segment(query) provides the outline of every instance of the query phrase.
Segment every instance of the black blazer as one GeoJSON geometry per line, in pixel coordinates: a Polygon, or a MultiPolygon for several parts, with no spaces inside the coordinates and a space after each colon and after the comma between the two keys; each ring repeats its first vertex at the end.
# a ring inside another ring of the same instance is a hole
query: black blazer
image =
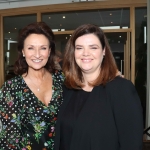
{"type": "MultiPolygon", "coordinates": [[[[140,100],[135,89],[135,88],[131,82],[125,79],[117,77],[112,81],[107,83],[105,87],[101,85],[96,87],[94,87],[77,120],[74,127],[71,141],[70,146],[70,150],[142,150],[143,125],[142,111],[141,104],[140,100]]],[[[64,89],[64,101],[59,112],[56,127],[55,150],[59,150],[60,138],[60,124],[61,116],[64,110],[68,103],[71,99],[70,98],[74,90],[64,89]]]]}

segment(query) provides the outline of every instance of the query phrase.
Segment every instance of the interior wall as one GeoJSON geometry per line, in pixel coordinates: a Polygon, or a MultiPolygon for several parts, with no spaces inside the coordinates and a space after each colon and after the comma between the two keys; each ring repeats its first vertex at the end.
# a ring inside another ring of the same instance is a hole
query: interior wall
{"type": "Polygon", "coordinates": [[[45,5],[56,4],[71,3],[72,3],[72,0],[36,0],[36,3],[35,0],[31,0],[29,1],[16,1],[12,2],[14,1],[10,2],[0,3],[0,10],[3,9],[17,8],[24,7],[39,6],[45,5]]]}

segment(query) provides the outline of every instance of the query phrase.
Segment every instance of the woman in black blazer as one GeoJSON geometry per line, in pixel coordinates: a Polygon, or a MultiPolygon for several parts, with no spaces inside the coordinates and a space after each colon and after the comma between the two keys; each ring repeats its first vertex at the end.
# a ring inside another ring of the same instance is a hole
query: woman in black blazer
{"type": "Polygon", "coordinates": [[[134,86],[131,82],[123,78],[117,77],[116,76],[117,67],[106,38],[102,30],[97,26],[89,24],[85,24],[77,28],[72,35],[67,44],[63,62],[64,62],[63,70],[66,78],[65,80],[64,93],[64,100],[59,113],[56,127],[55,150],[142,150],[143,121],[141,103],[134,86]]]}

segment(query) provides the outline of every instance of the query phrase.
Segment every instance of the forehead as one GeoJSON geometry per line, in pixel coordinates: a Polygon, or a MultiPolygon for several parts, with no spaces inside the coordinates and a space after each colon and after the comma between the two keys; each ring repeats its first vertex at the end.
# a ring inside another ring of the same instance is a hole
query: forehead
{"type": "Polygon", "coordinates": [[[93,43],[101,44],[100,40],[99,39],[96,35],[91,33],[92,34],[86,34],[81,36],[76,39],[75,44],[87,42],[85,43],[89,44],[87,43],[91,43],[95,44],[93,43]]]}
{"type": "Polygon", "coordinates": [[[41,34],[30,34],[29,37],[28,35],[24,41],[25,44],[37,44],[35,45],[42,44],[49,44],[49,40],[48,39],[45,35],[41,34]]]}

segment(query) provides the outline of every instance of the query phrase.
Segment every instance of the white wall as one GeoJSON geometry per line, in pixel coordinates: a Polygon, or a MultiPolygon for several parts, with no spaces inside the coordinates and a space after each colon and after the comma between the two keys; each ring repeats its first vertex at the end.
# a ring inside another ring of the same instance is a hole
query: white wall
{"type": "Polygon", "coordinates": [[[16,1],[10,0],[8,1],[10,2],[3,2],[5,3],[0,2],[0,10],[4,9],[15,8],[25,7],[32,6],[47,5],[51,4],[55,4],[70,3],[74,3],[71,1],[77,2],[80,0],[29,0],[17,2],[17,0],[16,1]]]}
{"type": "Polygon", "coordinates": [[[36,6],[47,5],[52,4],[56,4],[71,3],[78,2],[93,1],[112,1],[110,0],[23,0],[25,1],[19,0],[0,0],[0,10],[5,9],[16,8],[25,7],[36,6]],[[6,2],[3,2],[4,1],[6,2]]]}

